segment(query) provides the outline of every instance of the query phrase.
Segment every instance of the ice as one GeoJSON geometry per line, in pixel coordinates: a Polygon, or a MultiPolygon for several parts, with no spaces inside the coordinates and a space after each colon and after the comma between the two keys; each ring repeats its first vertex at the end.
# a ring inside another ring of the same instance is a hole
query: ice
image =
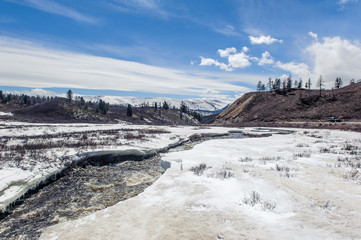
{"type": "MultiPolygon", "coordinates": [[[[3,211],[14,201],[22,196],[30,189],[37,187],[39,183],[61,171],[65,168],[67,164],[78,161],[82,158],[97,155],[113,154],[119,156],[125,155],[146,156],[166,149],[170,146],[174,145],[189,138],[192,134],[211,133],[216,133],[221,134],[226,133],[232,129],[228,128],[207,128],[158,126],[115,124],[38,124],[1,121],[0,136],[7,137],[6,146],[15,146],[23,143],[16,137],[23,138],[28,136],[31,142],[31,137],[38,136],[43,137],[40,142],[44,142],[55,134],[61,135],[51,138],[55,141],[65,142],[78,141],[73,137],[69,137],[62,138],[61,134],[69,133],[73,135],[76,133],[84,133],[88,131],[95,131],[110,130],[119,131],[119,144],[115,144],[114,141],[110,141],[108,145],[100,145],[96,147],[87,149],[61,148],[53,148],[45,149],[42,153],[50,159],[44,162],[24,156],[19,167],[14,159],[4,159],[0,164],[0,210],[3,211]],[[154,130],[155,134],[148,134],[145,139],[125,139],[124,136],[130,129],[136,135],[143,130],[154,130]]],[[[95,143],[100,143],[104,141],[105,135],[99,135],[94,138],[95,143]]]]}
{"type": "Polygon", "coordinates": [[[360,133],[325,130],[285,129],[294,131],[289,134],[277,134],[275,130],[246,128],[245,132],[272,132],[273,136],[241,139],[221,139],[206,141],[187,151],[166,153],[161,159],[171,163],[171,167],[151,186],[135,198],[129,199],[105,210],[92,214],[91,221],[85,218],[52,226],[46,229],[40,239],[221,239],[360,239],[361,207],[359,203],[361,194],[361,187],[359,179],[345,179],[344,175],[350,167],[330,167],[326,164],[336,163],[339,156],[350,154],[342,147],[346,142],[360,148],[360,133]],[[320,151],[321,147],[331,148],[330,153],[325,153],[320,151]],[[296,153],[308,153],[312,154],[298,157],[296,153]],[[336,137],[340,142],[334,146],[336,137]]]}

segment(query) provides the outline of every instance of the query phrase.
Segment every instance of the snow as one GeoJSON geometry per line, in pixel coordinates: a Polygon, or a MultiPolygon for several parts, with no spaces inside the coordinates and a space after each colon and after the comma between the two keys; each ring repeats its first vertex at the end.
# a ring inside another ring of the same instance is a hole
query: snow
{"type": "Polygon", "coordinates": [[[28,151],[28,155],[21,156],[22,161],[17,164],[16,156],[6,155],[4,149],[0,156],[3,160],[0,163],[0,210],[3,211],[15,200],[24,195],[28,190],[33,188],[49,177],[63,170],[68,163],[78,161],[82,158],[95,155],[110,154],[119,155],[134,155],[143,156],[157,152],[187,139],[193,134],[210,133],[226,133],[232,129],[228,128],[205,128],[183,127],[167,127],[115,124],[38,124],[15,122],[1,122],[0,127],[0,136],[9,138],[1,143],[7,147],[16,146],[27,143],[34,144],[44,143],[71,142],[76,143],[80,141],[74,137],[77,132],[80,136],[90,131],[100,132],[94,135],[92,141],[98,144],[103,143],[109,138],[108,144],[80,149],[61,147],[56,147],[34,152],[38,155],[37,159],[33,159],[28,151]],[[129,131],[136,136],[150,130],[159,131],[162,133],[146,134],[143,139],[126,139],[125,136],[129,131]],[[118,132],[118,135],[106,135],[105,130],[113,130],[118,132]],[[71,138],[61,135],[69,133],[73,134],[71,138]],[[42,161],[39,158],[40,154],[46,160],[42,161]],[[34,137],[39,137],[39,140],[30,140],[34,137]],[[24,137],[30,138],[24,141],[24,137]]]}
{"type": "Polygon", "coordinates": [[[10,117],[14,116],[14,114],[10,112],[0,112],[0,116],[10,116],[10,117]]]}
{"type": "Polygon", "coordinates": [[[150,104],[148,105],[153,107],[154,103],[161,104],[165,101],[172,107],[180,108],[182,101],[186,105],[192,110],[212,111],[216,111],[222,109],[233,101],[225,100],[214,99],[204,98],[196,98],[184,99],[161,97],[147,97],[149,98],[141,97],[114,96],[82,96],[87,101],[99,101],[100,99],[111,104],[124,105],[130,104],[133,106],[140,106],[145,103],[146,104],[150,104]]]}
{"type": "Polygon", "coordinates": [[[361,161],[349,151],[345,150],[345,143],[361,149],[360,133],[324,130],[286,129],[294,132],[290,134],[275,134],[276,130],[246,128],[245,132],[256,134],[273,132],[273,136],[241,139],[220,139],[207,141],[197,145],[193,149],[165,154],[162,160],[171,162],[171,167],[151,186],[138,196],[119,203],[114,206],[77,220],[58,224],[47,228],[40,239],[361,239],[360,225],[361,219],[361,207],[359,203],[361,194],[361,182],[359,177],[346,178],[344,174],[351,170],[348,165],[336,166],[339,157],[348,157],[354,161],[361,161]],[[203,173],[193,174],[202,164],[206,165],[203,173]],[[322,152],[325,147],[330,152],[322,152]]]}

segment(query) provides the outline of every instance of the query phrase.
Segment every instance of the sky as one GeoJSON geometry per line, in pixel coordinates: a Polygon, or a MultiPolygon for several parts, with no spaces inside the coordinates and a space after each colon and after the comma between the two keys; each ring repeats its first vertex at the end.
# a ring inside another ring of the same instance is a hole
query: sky
{"type": "Polygon", "coordinates": [[[314,87],[321,74],[326,83],[326,88],[332,88],[336,77],[341,77],[345,85],[352,79],[361,79],[361,33],[359,25],[361,21],[361,3],[357,0],[229,0],[79,0],[0,0],[0,88],[10,90],[27,90],[36,89],[60,93],[69,88],[75,93],[95,95],[107,95],[185,97],[192,97],[234,99],[247,92],[255,90],[258,81],[267,82],[269,78],[284,78],[290,75],[295,80],[306,80],[311,79],[314,87]]]}

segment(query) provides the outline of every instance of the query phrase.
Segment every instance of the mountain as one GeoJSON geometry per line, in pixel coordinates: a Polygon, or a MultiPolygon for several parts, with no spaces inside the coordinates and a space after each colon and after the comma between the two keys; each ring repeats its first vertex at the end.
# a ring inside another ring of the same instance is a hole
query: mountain
{"type": "Polygon", "coordinates": [[[125,106],[129,104],[134,107],[138,107],[144,104],[148,104],[150,106],[154,106],[154,102],[158,104],[158,106],[165,101],[169,104],[171,108],[174,106],[178,109],[180,107],[182,102],[191,110],[196,111],[204,115],[218,114],[223,108],[229,105],[232,102],[228,100],[201,98],[182,99],[162,97],[137,97],[115,96],[81,96],[87,101],[93,101],[95,102],[101,99],[106,102],[112,104],[125,106]]]}
{"type": "Polygon", "coordinates": [[[287,121],[291,122],[316,121],[327,121],[327,117],[337,117],[343,120],[361,120],[361,83],[357,83],[339,89],[331,90],[322,90],[321,97],[319,90],[294,89],[286,93],[280,92],[253,92],[247,93],[238,99],[225,110],[217,116],[214,122],[215,124],[230,125],[239,125],[243,123],[256,122],[268,122],[287,121]]]}

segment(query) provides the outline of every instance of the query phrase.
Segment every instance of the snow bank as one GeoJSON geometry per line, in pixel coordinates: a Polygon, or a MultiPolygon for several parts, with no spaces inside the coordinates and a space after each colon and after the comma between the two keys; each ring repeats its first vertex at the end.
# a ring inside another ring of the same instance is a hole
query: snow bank
{"type": "MultiPolygon", "coordinates": [[[[352,158],[351,146],[361,148],[360,138],[361,134],[357,133],[323,130],[303,130],[297,129],[290,135],[285,134],[262,138],[211,140],[198,145],[190,150],[165,154],[162,159],[171,162],[171,166],[159,180],[136,197],[120,203],[114,206],[74,221],[63,223],[47,228],[40,239],[360,239],[361,205],[360,207],[361,186],[357,179],[345,178],[343,174],[351,169],[348,165],[336,166],[341,156],[352,158]]],[[[257,132],[257,129],[244,129],[249,132],[257,132]]]]}
{"type": "MultiPolygon", "coordinates": [[[[112,154],[118,156],[127,155],[144,156],[158,152],[181,141],[188,139],[192,134],[211,133],[226,133],[232,129],[228,128],[205,128],[183,127],[168,127],[138,126],[120,124],[116,125],[104,124],[33,124],[14,122],[2,122],[0,129],[0,135],[4,137],[10,137],[4,144],[8,146],[13,145],[20,144],[16,137],[22,138],[26,136],[30,137],[39,136],[43,136],[42,142],[52,137],[56,138],[56,141],[74,141],[74,139],[66,137],[61,139],[55,134],[72,133],[78,133],[92,131],[113,130],[125,134],[132,130],[137,134],[143,130],[154,130],[156,133],[146,135],[144,139],[123,139],[124,135],[118,135],[121,141],[119,145],[115,144],[113,140],[107,145],[101,145],[87,150],[70,148],[52,148],[46,149],[41,153],[50,159],[42,162],[38,159],[34,159],[27,157],[21,160],[21,166],[17,166],[15,158],[0,162],[0,211],[6,210],[7,206],[22,196],[30,189],[37,187],[41,182],[63,170],[67,164],[78,161],[82,158],[100,155],[112,154]]],[[[95,141],[102,143],[105,136],[101,135],[95,141]]]]}
{"type": "Polygon", "coordinates": [[[14,116],[14,114],[10,112],[0,112],[0,116],[10,116],[10,117],[14,116]]]}

